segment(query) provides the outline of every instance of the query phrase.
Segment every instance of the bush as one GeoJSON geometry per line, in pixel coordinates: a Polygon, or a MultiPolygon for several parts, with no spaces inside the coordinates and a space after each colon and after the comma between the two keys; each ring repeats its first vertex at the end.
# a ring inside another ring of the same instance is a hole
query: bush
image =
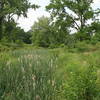
{"type": "Polygon", "coordinates": [[[70,77],[66,80],[66,84],[64,85],[64,89],[65,89],[64,93],[66,100],[96,100],[94,99],[98,97],[98,89],[96,84],[97,78],[97,73],[95,69],[95,67],[91,66],[90,66],[85,68],[79,69],[81,68],[77,69],[76,69],[72,71],[70,71],[70,75],[69,75],[70,77]]]}
{"type": "Polygon", "coordinates": [[[13,43],[1,42],[0,45],[0,52],[13,50],[20,48],[21,48],[25,45],[23,44],[19,44],[13,43]]]}
{"type": "Polygon", "coordinates": [[[92,45],[87,44],[84,40],[83,42],[77,42],[75,45],[75,49],[76,47],[78,51],[81,52],[90,51],[91,50],[90,47],[92,45]]]}
{"type": "Polygon", "coordinates": [[[65,41],[64,45],[65,44],[68,48],[74,48],[76,43],[76,40],[75,35],[67,35],[65,41]]]}

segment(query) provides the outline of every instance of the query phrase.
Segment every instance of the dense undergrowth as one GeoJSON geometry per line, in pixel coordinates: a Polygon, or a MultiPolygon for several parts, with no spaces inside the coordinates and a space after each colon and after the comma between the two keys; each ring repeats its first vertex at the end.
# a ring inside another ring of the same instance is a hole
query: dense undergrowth
{"type": "Polygon", "coordinates": [[[78,48],[73,48],[69,49],[66,47],[62,48],[50,49],[38,48],[40,49],[29,47],[22,49],[15,50],[13,51],[11,50],[7,52],[0,52],[0,100],[99,100],[100,98],[100,60],[99,62],[100,56],[100,50],[99,43],[96,45],[86,45],[84,46],[81,44],[77,44],[77,47],[78,48]],[[78,47],[78,45],[82,45],[82,46],[78,47]]]}

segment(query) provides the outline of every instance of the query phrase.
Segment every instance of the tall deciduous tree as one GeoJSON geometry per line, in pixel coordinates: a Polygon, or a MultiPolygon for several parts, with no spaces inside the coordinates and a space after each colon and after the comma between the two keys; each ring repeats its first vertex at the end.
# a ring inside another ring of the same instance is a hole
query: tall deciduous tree
{"type": "Polygon", "coordinates": [[[0,41],[2,39],[3,29],[3,24],[5,20],[9,21],[13,19],[13,15],[17,15],[18,17],[22,15],[25,17],[27,17],[27,12],[29,8],[35,8],[39,6],[33,5],[27,0],[0,0],[0,41]]]}
{"type": "Polygon", "coordinates": [[[76,32],[81,32],[82,34],[87,25],[87,23],[89,20],[93,20],[93,19],[95,16],[96,15],[100,12],[96,10],[97,11],[93,11],[92,7],[91,6],[92,2],[93,4],[93,0],[50,0],[50,4],[47,7],[47,11],[48,9],[51,13],[52,18],[55,19],[56,17],[56,21],[55,22],[57,23],[61,21],[65,26],[70,28],[76,30],[78,31],[76,32]]]}

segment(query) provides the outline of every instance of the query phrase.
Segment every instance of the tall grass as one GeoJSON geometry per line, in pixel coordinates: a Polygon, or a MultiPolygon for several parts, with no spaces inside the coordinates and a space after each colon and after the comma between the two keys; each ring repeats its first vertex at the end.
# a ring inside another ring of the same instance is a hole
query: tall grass
{"type": "Polygon", "coordinates": [[[51,53],[47,53],[49,52],[45,50],[42,51],[42,50],[33,51],[29,50],[19,50],[21,51],[8,52],[9,54],[2,53],[0,56],[1,57],[0,62],[0,100],[56,100],[56,81],[54,75],[55,77],[55,70],[56,66],[55,63],[57,58],[56,57],[56,56],[51,53]]]}
{"type": "Polygon", "coordinates": [[[72,53],[65,49],[56,49],[52,50],[46,49],[40,48],[42,49],[31,49],[30,51],[29,47],[26,51],[25,49],[20,50],[5,52],[0,53],[0,100],[99,100],[100,98],[100,60],[99,62],[100,55],[100,51],[86,52],[79,52],[81,53],[76,52],[72,53]]]}

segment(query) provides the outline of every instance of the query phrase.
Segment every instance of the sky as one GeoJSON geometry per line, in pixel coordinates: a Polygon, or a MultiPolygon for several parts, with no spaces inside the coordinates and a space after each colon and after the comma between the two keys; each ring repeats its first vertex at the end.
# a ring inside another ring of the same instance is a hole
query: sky
{"type": "MultiPolygon", "coordinates": [[[[51,15],[45,10],[45,6],[49,4],[50,0],[29,0],[33,5],[34,3],[41,6],[40,8],[34,11],[33,9],[29,9],[28,12],[27,16],[28,14],[28,18],[20,17],[18,21],[17,19],[18,26],[19,26],[26,31],[30,30],[35,21],[37,21],[38,18],[44,15],[45,16],[49,17],[51,15]]],[[[95,8],[93,9],[100,8],[100,0],[94,0],[94,4],[92,4],[92,7],[95,8]]]]}

